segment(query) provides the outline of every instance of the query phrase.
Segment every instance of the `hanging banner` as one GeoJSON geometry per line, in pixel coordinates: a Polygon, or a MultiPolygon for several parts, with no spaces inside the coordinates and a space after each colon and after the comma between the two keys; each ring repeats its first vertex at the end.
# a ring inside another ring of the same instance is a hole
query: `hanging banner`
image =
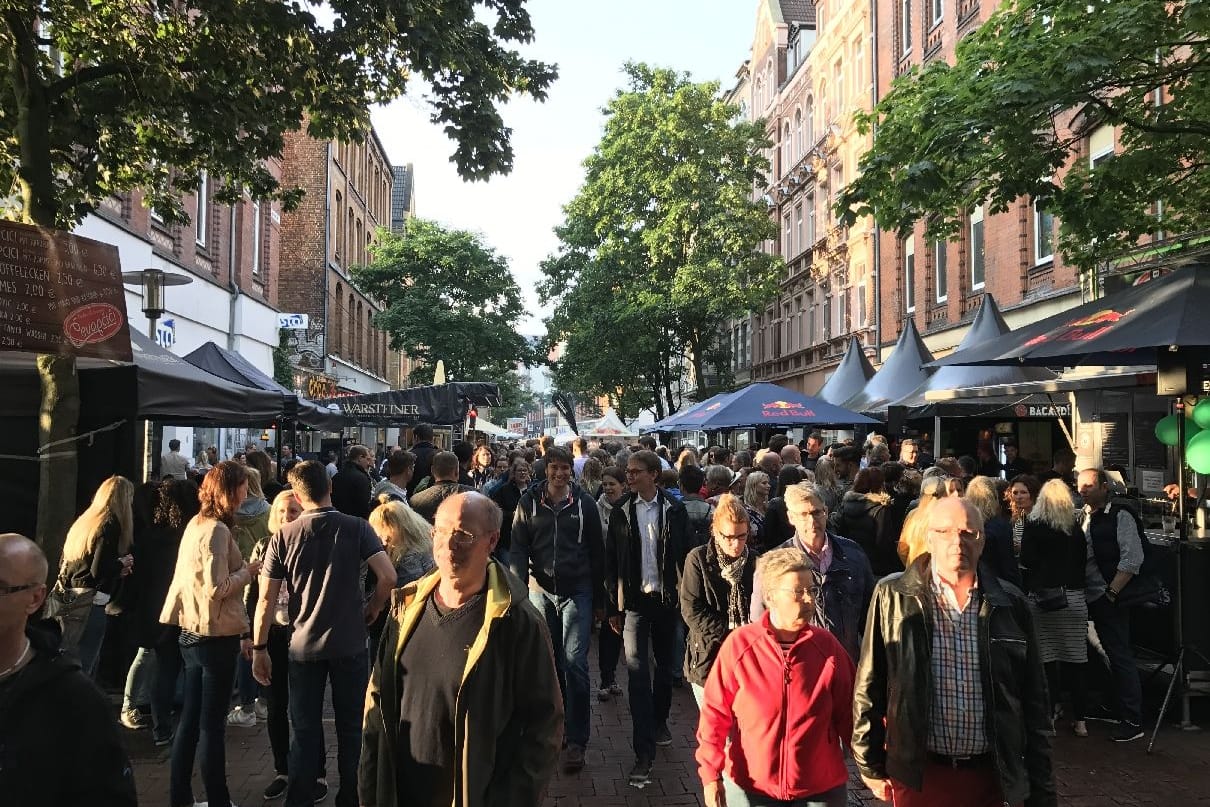
{"type": "Polygon", "coordinates": [[[0,220],[0,350],[17,351],[131,361],[132,355],[118,250],[114,246],[59,231],[0,220]]]}

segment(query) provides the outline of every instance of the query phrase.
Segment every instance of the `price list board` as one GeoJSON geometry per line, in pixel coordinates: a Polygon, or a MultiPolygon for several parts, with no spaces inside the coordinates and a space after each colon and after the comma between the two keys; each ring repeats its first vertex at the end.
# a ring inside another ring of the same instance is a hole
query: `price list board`
{"type": "Polygon", "coordinates": [[[118,249],[114,246],[59,231],[0,220],[0,350],[132,361],[132,357],[118,249]]]}

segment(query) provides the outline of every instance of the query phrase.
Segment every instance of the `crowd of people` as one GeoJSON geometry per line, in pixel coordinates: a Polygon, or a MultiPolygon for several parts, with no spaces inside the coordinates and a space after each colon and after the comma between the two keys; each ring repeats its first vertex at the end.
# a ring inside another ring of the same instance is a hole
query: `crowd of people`
{"type": "Polygon", "coordinates": [[[0,792],[30,795],[24,804],[135,803],[134,776],[104,698],[91,684],[115,618],[124,624],[117,653],[130,660],[119,722],[171,748],[170,806],[192,807],[195,762],[210,807],[227,807],[225,732],[265,722],[272,756],[262,796],[298,807],[329,795],[322,708],[329,695],[337,747],[336,805],[537,805],[557,767],[572,775],[585,767],[595,705],[622,696],[617,666],[624,661],[634,761],[627,780],[638,789],[651,783],[659,747],[672,745],[673,690],[688,683],[698,704],[696,760],[707,805],[845,805],[848,753],[876,797],[902,805],[1054,805],[1049,739],[1064,724],[1079,738],[1089,735],[1088,621],[1108,662],[1102,704],[1119,720],[1114,741],[1141,738],[1140,685],[1129,637],[1129,607],[1147,547],[1137,515],[1113,497],[1104,471],[1074,473],[1062,455],[1042,479],[985,456],[931,459],[914,440],[826,444],[817,432],[796,445],[777,434],[760,450],[660,446],[648,436],[637,445],[576,439],[565,449],[547,438],[511,446],[459,443],[443,451],[422,423],[411,446],[378,459],[364,446],[350,446],[340,464],[292,458],[280,484],[272,458],[260,451],[199,467],[164,457],[162,481],[138,486],[116,475],[105,481],[69,531],[51,587],[42,548],[20,535],[0,535],[0,792]],[[54,754],[87,757],[81,777],[43,776],[45,742],[20,735],[71,692],[74,721],[91,720],[54,754]],[[589,669],[595,631],[597,683],[589,669]]]}

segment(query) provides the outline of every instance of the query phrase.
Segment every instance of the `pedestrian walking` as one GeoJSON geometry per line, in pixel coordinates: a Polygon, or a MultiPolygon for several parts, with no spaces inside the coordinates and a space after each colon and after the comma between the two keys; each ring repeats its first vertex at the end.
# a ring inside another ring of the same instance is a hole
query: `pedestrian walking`
{"type": "Polygon", "coordinates": [[[322,752],[323,696],[329,683],[337,737],[340,780],[335,802],[340,807],[357,805],[356,778],[360,750],[361,708],[368,678],[367,625],[374,622],[392,590],[396,573],[380,542],[364,519],[341,513],[332,506],[330,481],[322,465],[307,461],[294,466],[289,475],[290,485],[304,511],[295,521],[283,526],[271,539],[266,553],[260,600],[256,610],[252,650],[254,675],[263,686],[271,684],[274,676],[289,675],[289,707],[293,736],[290,753],[286,805],[296,807],[312,804],[316,800],[317,760],[322,752]],[[272,611],[284,585],[289,597],[288,615],[292,629],[287,670],[275,669],[267,650],[272,611]],[[367,604],[362,596],[362,563],[375,575],[377,585],[367,604]]]}
{"type": "MultiPolygon", "coordinates": [[[[600,675],[600,685],[597,692],[598,701],[604,702],[615,696],[623,694],[616,680],[616,671],[621,654],[622,644],[621,632],[615,631],[608,617],[619,615],[607,613],[605,619],[600,620],[598,635],[598,664],[600,675]]],[[[624,469],[611,466],[603,469],[602,476],[601,492],[597,499],[597,503],[604,534],[608,529],[609,521],[614,506],[620,501],[627,491],[624,469]]],[[[608,607],[609,599],[607,595],[606,602],[608,607]]]]}
{"type": "Polygon", "coordinates": [[[918,557],[902,575],[891,575],[877,584],[869,611],[855,688],[852,753],[864,782],[882,802],[894,800],[896,807],[1000,807],[1004,804],[1049,807],[1058,804],[1051,770],[1047,689],[1028,604],[1020,592],[977,570],[984,543],[980,513],[966,500],[950,496],[936,501],[927,512],[927,553],[918,557]]]}
{"type": "Polygon", "coordinates": [[[349,448],[347,459],[336,474],[332,477],[331,492],[333,507],[342,513],[364,519],[369,517],[371,494],[374,484],[369,474],[369,470],[373,465],[373,454],[367,446],[355,445],[349,448]]]}
{"type": "Polygon", "coordinates": [[[431,471],[433,484],[409,495],[409,505],[432,525],[436,511],[443,500],[454,494],[474,490],[471,486],[459,483],[460,467],[458,456],[452,452],[441,451],[432,457],[431,471]]]}
{"type": "Polygon", "coordinates": [[[563,709],[546,621],[529,606],[527,588],[492,557],[501,527],[501,510],[486,497],[473,491],[447,497],[436,513],[432,544],[438,571],[393,592],[387,625],[366,699],[359,783],[360,804],[382,807],[473,807],[490,804],[505,807],[537,807],[555,770],[562,735],[563,709]]]}

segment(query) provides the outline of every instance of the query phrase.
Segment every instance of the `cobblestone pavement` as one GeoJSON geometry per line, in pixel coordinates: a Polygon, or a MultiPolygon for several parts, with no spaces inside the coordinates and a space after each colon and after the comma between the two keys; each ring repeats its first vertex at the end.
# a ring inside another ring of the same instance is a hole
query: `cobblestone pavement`
{"type": "MultiPolygon", "coordinates": [[[[1210,732],[1183,732],[1174,723],[1163,727],[1153,755],[1145,754],[1146,739],[1119,746],[1108,740],[1112,726],[1090,721],[1090,737],[1083,739],[1072,736],[1068,725],[1060,723],[1054,758],[1060,804],[1075,807],[1111,805],[1171,805],[1210,804],[1210,732]]],[[[592,736],[584,770],[577,775],[559,774],[551,785],[544,807],[669,807],[701,804],[701,791],[693,759],[696,707],[689,688],[674,690],[673,715],[669,723],[674,745],[658,750],[651,786],[639,791],[628,786],[626,776],[632,762],[629,713],[625,695],[602,704],[594,702],[592,736]]],[[[227,775],[234,803],[243,807],[262,803],[262,790],[273,777],[271,753],[263,723],[254,728],[227,728],[227,775]]],[[[168,805],[168,751],[153,747],[149,731],[124,731],[135,766],[141,805],[168,805]]],[[[851,805],[878,805],[854,773],[850,787],[851,805]]],[[[328,724],[330,785],[334,788],[326,803],[331,803],[335,792],[335,740],[329,716],[328,724]]],[[[195,775],[195,796],[204,799],[204,791],[195,775]]],[[[1210,727],[1210,713],[1198,715],[1210,727]]]]}

